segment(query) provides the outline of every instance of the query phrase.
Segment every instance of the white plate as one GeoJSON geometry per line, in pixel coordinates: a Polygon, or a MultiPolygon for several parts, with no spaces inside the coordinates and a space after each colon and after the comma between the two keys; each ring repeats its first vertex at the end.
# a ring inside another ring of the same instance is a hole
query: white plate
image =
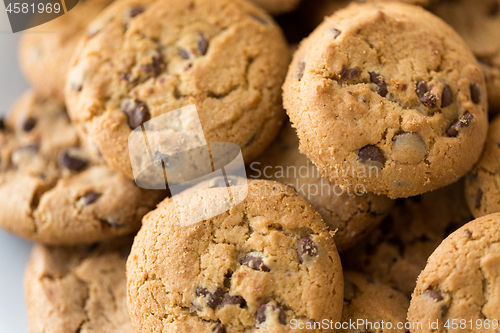
{"type": "MultiPolygon", "coordinates": [[[[27,333],[27,328],[26,309],[24,300],[23,285],[23,277],[24,271],[30,252],[31,244],[5,232],[0,229],[0,332],[4,333],[27,333]]],[[[11,106],[20,95],[29,88],[20,72],[17,60],[17,47],[20,34],[13,34],[10,29],[7,16],[3,2],[0,6],[0,114],[3,115],[7,114],[11,106]]]]}

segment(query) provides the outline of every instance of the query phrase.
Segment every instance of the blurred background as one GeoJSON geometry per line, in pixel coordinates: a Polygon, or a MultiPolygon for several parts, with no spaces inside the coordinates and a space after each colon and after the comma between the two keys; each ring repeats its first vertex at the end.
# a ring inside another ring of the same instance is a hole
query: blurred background
{"type": "MultiPolygon", "coordinates": [[[[23,277],[25,266],[28,260],[31,245],[25,241],[9,234],[0,229],[0,332],[11,333],[27,333],[27,323],[23,289],[23,277]]],[[[6,115],[18,96],[28,89],[28,85],[22,76],[18,66],[17,55],[17,50],[20,33],[13,34],[11,30],[3,0],[0,5],[0,115],[6,115]]]]}

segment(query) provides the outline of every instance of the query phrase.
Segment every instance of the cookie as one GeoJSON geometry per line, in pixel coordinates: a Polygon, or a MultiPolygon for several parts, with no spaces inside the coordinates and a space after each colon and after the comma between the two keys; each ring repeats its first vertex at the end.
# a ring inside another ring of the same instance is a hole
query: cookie
{"type": "Polygon", "coordinates": [[[415,290],[412,295],[408,316],[409,322],[421,322],[424,326],[418,329],[414,328],[410,332],[429,332],[428,323],[433,323],[439,320],[439,327],[433,327],[433,332],[444,332],[459,331],[452,328],[457,321],[461,332],[496,332],[494,320],[497,328],[500,315],[500,308],[498,304],[500,293],[498,288],[500,259],[500,214],[495,213],[477,219],[465,225],[446,238],[429,258],[426,267],[419,276],[415,290]],[[449,330],[445,325],[448,320],[449,330]]]}
{"type": "Polygon", "coordinates": [[[469,221],[473,219],[468,209],[464,195],[464,182],[462,181],[438,190],[430,192],[420,196],[399,200],[388,218],[381,223],[380,227],[373,232],[364,240],[358,243],[355,248],[342,254],[342,261],[345,267],[362,271],[372,276],[376,279],[404,293],[409,297],[415,288],[417,277],[425,266],[427,259],[446,236],[469,221]]]}
{"type": "Polygon", "coordinates": [[[352,190],[359,185],[364,185],[367,191],[395,198],[412,196],[442,187],[456,181],[470,170],[479,157],[486,137],[487,121],[487,94],[482,71],[464,41],[448,26],[438,18],[421,8],[399,3],[351,4],[326,20],[303,42],[295,54],[284,85],[284,104],[300,139],[300,150],[307,155],[323,174],[335,183],[352,190]]]}
{"type": "Polygon", "coordinates": [[[306,156],[300,153],[298,149],[299,143],[295,130],[287,123],[271,146],[254,162],[249,165],[251,177],[279,181],[292,187],[311,204],[314,209],[319,212],[330,230],[335,232],[334,239],[339,251],[343,251],[351,247],[377,226],[389,213],[395,201],[386,197],[363,192],[363,188],[356,188],[354,192],[349,192],[332,183],[321,176],[318,170],[306,156]]]}
{"type": "MultiPolygon", "coordinates": [[[[133,178],[128,146],[128,138],[132,130],[153,118],[188,105],[195,104],[207,142],[231,142],[240,145],[244,159],[247,163],[257,156],[273,140],[280,128],[284,114],[282,107],[280,86],[284,78],[288,64],[287,45],[280,29],[266,13],[252,4],[238,0],[196,1],[165,0],[153,1],[125,0],[111,5],[90,26],[94,33],[83,39],[70,70],[66,87],[66,99],[70,115],[84,141],[93,141],[111,167],[133,178]]],[[[159,137],[151,153],[168,154],[162,150],[162,145],[174,134],[185,138],[177,150],[189,149],[194,143],[188,140],[194,134],[188,120],[180,117],[179,121],[166,124],[156,133],[159,137]]],[[[141,159],[133,164],[141,165],[141,159]]]]}
{"type": "Polygon", "coordinates": [[[466,178],[466,196],[468,205],[475,218],[493,213],[500,212],[500,190],[496,185],[500,179],[500,116],[498,116],[490,123],[486,144],[480,159],[474,168],[468,174],[466,178]]]}
{"type": "Polygon", "coordinates": [[[139,229],[142,216],[155,207],[158,202],[167,195],[162,191],[147,191],[136,186],[133,181],[110,169],[105,164],[91,161],[87,148],[80,143],[75,130],[71,125],[64,106],[57,99],[40,97],[29,91],[19,99],[5,123],[0,135],[0,155],[2,159],[0,170],[0,199],[2,206],[0,213],[0,226],[5,230],[32,241],[55,245],[73,245],[90,243],[134,232],[139,229]]]}
{"type": "Polygon", "coordinates": [[[91,246],[82,246],[73,248],[44,246],[38,244],[34,246],[25,274],[24,282],[25,294],[28,316],[28,331],[32,333],[47,332],[56,333],[79,332],[110,332],[133,333],[133,328],[126,308],[126,279],[125,270],[126,260],[132,241],[132,237],[116,239],[113,243],[107,243],[91,246]]]}
{"type": "Polygon", "coordinates": [[[25,76],[32,85],[39,95],[56,98],[60,100],[64,100],[64,89],[67,73],[70,66],[70,60],[72,56],[79,39],[86,33],[86,26],[113,0],[90,0],[80,2],[77,7],[63,15],[42,25],[30,29],[22,34],[19,49],[19,58],[21,68],[25,76]]]}
{"type": "Polygon", "coordinates": [[[353,271],[344,271],[344,305],[341,323],[357,322],[362,319],[364,322],[359,322],[360,325],[356,325],[355,329],[349,328],[336,331],[340,332],[358,333],[365,332],[393,332],[404,333],[408,332],[400,325],[406,323],[406,316],[409,305],[409,300],[405,295],[398,291],[373,279],[369,276],[353,271]],[[380,329],[382,321],[385,328],[391,327],[393,329],[380,329]]]}
{"type": "MultiPolygon", "coordinates": [[[[247,192],[245,199],[220,215],[195,224],[187,225],[180,223],[174,203],[175,197],[167,199],[143,219],[143,226],[136,238],[127,263],[128,297],[129,312],[136,332],[248,332],[257,329],[261,332],[292,332],[290,325],[294,320],[298,324],[314,320],[328,319],[335,322],[341,319],[343,288],[343,281],[341,265],[334,242],[317,212],[292,189],[274,181],[256,180],[244,185],[230,186],[232,197],[238,197],[247,192]]],[[[213,200],[227,187],[210,188],[207,197],[213,200]]],[[[186,196],[180,204],[189,207],[198,204],[186,196]]],[[[211,201],[215,207],[220,203],[211,201]]]]}
{"type": "Polygon", "coordinates": [[[490,108],[490,113],[497,113],[500,109],[500,39],[498,38],[500,29],[500,1],[496,0],[486,1],[464,0],[456,0],[454,1],[440,1],[430,8],[432,12],[439,16],[456,30],[464,39],[474,54],[478,59],[485,77],[488,94],[488,100],[490,108]]]}

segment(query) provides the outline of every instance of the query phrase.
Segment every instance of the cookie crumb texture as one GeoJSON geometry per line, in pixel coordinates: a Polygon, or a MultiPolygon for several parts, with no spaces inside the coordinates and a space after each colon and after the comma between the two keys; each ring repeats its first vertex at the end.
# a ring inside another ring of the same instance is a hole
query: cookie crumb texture
{"type": "Polygon", "coordinates": [[[0,214],[0,226],[5,230],[32,241],[55,245],[74,245],[91,243],[131,233],[139,229],[142,216],[155,207],[158,202],[166,196],[165,191],[147,191],[136,186],[133,181],[110,169],[101,162],[92,160],[89,151],[90,147],[80,141],[74,128],[70,123],[64,105],[54,98],[43,98],[29,91],[18,100],[0,132],[0,201],[4,204],[0,214]]]}
{"type": "Polygon", "coordinates": [[[500,0],[479,1],[473,0],[455,0],[453,1],[440,1],[430,8],[431,11],[444,20],[458,32],[464,39],[478,60],[485,77],[488,94],[488,98],[490,109],[490,114],[497,114],[500,110],[500,40],[497,35],[500,30],[500,0]]]}
{"type": "MultiPolygon", "coordinates": [[[[411,302],[407,318],[411,322],[424,322],[423,332],[427,332],[426,323],[438,320],[441,325],[435,332],[444,332],[453,331],[442,326],[449,319],[458,319],[472,320],[474,325],[472,330],[469,322],[468,328],[460,331],[471,332],[496,331],[492,329],[486,330],[475,326],[478,319],[483,322],[487,319],[491,320],[500,318],[500,308],[498,304],[500,293],[498,286],[500,275],[498,268],[500,264],[500,214],[492,214],[477,219],[460,228],[447,238],[443,242],[429,258],[427,265],[420,275],[411,302]]],[[[421,332],[420,330],[412,330],[412,332],[421,332]]]]}
{"type": "MultiPolygon", "coordinates": [[[[405,329],[396,329],[397,323],[405,323],[407,312],[409,305],[409,300],[403,293],[377,281],[370,276],[353,271],[344,271],[344,304],[342,318],[341,322],[356,322],[359,318],[372,323],[391,322],[394,328],[393,330],[386,330],[395,333],[406,333],[405,329]]],[[[372,331],[365,327],[358,329],[346,329],[340,331],[347,333],[359,333],[372,331]]],[[[385,330],[378,330],[375,332],[385,332],[385,330]]]]}
{"type": "Polygon", "coordinates": [[[500,180],[500,116],[498,116],[490,123],[487,138],[484,150],[479,161],[474,168],[467,174],[466,181],[466,196],[468,205],[471,211],[476,218],[493,213],[500,212],[500,190],[497,185],[500,180]]]}
{"type": "Polygon", "coordinates": [[[28,314],[28,332],[33,333],[46,332],[57,333],[80,332],[110,332],[133,333],[133,328],[126,308],[126,278],[125,271],[126,259],[132,243],[132,238],[126,237],[115,240],[113,244],[109,243],[71,248],[59,247],[49,247],[38,244],[34,246],[25,275],[24,284],[28,314]]]}
{"type": "Polygon", "coordinates": [[[470,170],[479,157],[486,137],[487,125],[487,94],[483,75],[476,60],[463,40],[446,24],[422,8],[390,2],[382,3],[353,4],[329,17],[303,42],[294,56],[284,87],[284,104],[300,139],[300,148],[332,182],[352,189],[359,184],[364,185],[367,191],[395,198],[420,194],[453,183],[470,170]]]}
{"type": "Polygon", "coordinates": [[[322,177],[312,162],[303,154],[299,150],[299,141],[295,130],[287,122],[276,139],[255,162],[250,164],[250,169],[259,171],[260,178],[270,180],[279,181],[293,188],[310,203],[315,210],[319,212],[329,229],[335,233],[334,239],[340,253],[352,247],[360,240],[371,232],[389,213],[395,202],[385,196],[371,193],[348,192],[337,185],[322,177]]]}
{"type": "Polygon", "coordinates": [[[70,66],[70,61],[79,39],[85,34],[87,25],[108,5],[113,1],[111,0],[90,0],[86,1],[81,1],[77,7],[65,14],[42,25],[29,29],[29,32],[23,33],[20,41],[19,54],[20,65],[24,75],[34,87],[38,94],[48,97],[56,98],[62,102],[64,99],[64,89],[67,73],[70,66]]]}
{"type": "Polygon", "coordinates": [[[471,221],[473,218],[468,208],[464,194],[464,183],[463,179],[458,182],[443,188],[414,197],[398,200],[395,207],[384,221],[367,237],[350,250],[342,254],[343,267],[347,269],[355,269],[372,276],[379,281],[401,291],[409,298],[415,287],[418,276],[425,267],[428,258],[444,239],[458,228],[471,221]]]}
{"type": "MultiPolygon", "coordinates": [[[[285,114],[282,107],[281,88],[289,61],[286,42],[280,29],[266,12],[251,3],[238,0],[201,0],[185,1],[167,0],[151,1],[127,0],[111,4],[90,26],[73,60],[65,90],[69,113],[81,136],[94,142],[111,168],[118,170],[133,178],[128,147],[128,137],[132,130],[155,117],[188,105],[196,105],[207,142],[231,142],[240,146],[246,162],[250,162],[275,138],[285,114]]],[[[178,135],[183,135],[186,141],[195,134],[188,120],[180,119],[178,124],[170,124],[178,135]]]]}
{"type": "MultiPolygon", "coordinates": [[[[343,281],[341,265],[335,245],[319,215],[309,204],[291,189],[277,182],[259,180],[249,183],[246,199],[221,215],[191,226],[183,226],[179,224],[172,199],[167,199],[145,217],[143,227],[136,238],[127,263],[128,293],[128,305],[134,328],[140,332],[291,332],[290,320],[295,319],[299,322],[326,319],[337,321],[341,319],[343,290],[343,281]]],[[[242,186],[230,187],[233,194],[243,190],[242,186]]]]}

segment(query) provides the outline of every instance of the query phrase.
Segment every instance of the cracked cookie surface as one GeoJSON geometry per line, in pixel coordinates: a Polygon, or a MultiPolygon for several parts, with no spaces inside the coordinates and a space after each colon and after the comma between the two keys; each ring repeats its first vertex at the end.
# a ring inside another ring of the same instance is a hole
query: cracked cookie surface
{"type": "MultiPolygon", "coordinates": [[[[426,266],[419,277],[416,288],[413,294],[408,314],[408,321],[425,323],[422,332],[428,331],[425,325],[430,320],[434,323],[437,319],[441,325],[435,332],[444,332],[453,331],[443,327],[447,319],[460,319],[471,320],[474,324],[472,331],[470,324],[460,332],[478,332],[497,331],[493,329],[484,329],[476,328],[475,324],[478,319],[483,322],[487,319],[491,320],[500,318],[500,308],[497,303],[500,298],[499,282],[500,278],[499,268],[500,264],[500,214],[492,214],[477,219],[465,225],[446,238],[429,258],[426,266]]],[[[412,332],[419,332],[422,330],[412,330],[412,332]]]]}
{"type": "Polygon", "coordinates": [[[300,150],[308,156],[323,174],[336,184],[353,189],[358,184],[364,185],[367,191],[395,198],[412,196],[445,186],[457,180],[470,170],[479,157],[486,137],[487,121],[487,95],[483,75],[475,58],[459,35],[438,18],[421,8],[397,3],[369,3],[351,5],[328,18],[303,42],[295,54],[284,85],[284,104],[300,139],[300,150]]]}
{"type": "Polygon", "coordinates": [[[26,271],[24,281],[25,294],[28,313],[28,332],[33,333],[45,332],[56,333],[91,332],[99,333],[110,332],[133,333],[133,328],[126,307],[126,259],[133,241],[133,237],[117,238],[112,242],[89,246],[81,246],[72,248],[43,246],[39,244],[34,246],[26,271]]]}
{"type": "Polygon", "coordinates": [[[158,202],[166,196],[165,191],[147,191],[136,186],[133,181],[110,169],[104,164],[90,159],[87,147],[80,142],[74,128],[70,123],[65,107],[57,99],[40,97],[29,91],[19,99],[0,132],[0,199],[4,205],[0,213],[0,226],[8,231],[32,241],[56,245],[73,245],[90,243],[134,232],[139,228],[142,216],[155,207],[158,202]]]}
{"type": "MultiPolygon", "coordinates": [[[[240,146],[246,163],[257,156],[276,136],[284,116],[280,86],[284,79],[289,60],[286,42],[281,31],[269,15],[253,4],[237,0],[195,0],[187,2],[178,0],[141,1],[127,0],[109,6],[89,27],[92,32],[82,40],[69,73],[65,91],[69,113],[81,136],[94,143],[112,168],[132,177],[132,172],[127,140],[131,131],[150,119],[188,105],[196,105],[207,142],[231,142],[240,146]]],[[[188,136],[196,134],[181,119],[177,131],[188,136]]]]}
{"type": "Polygon", "coordinates": [[[21,68],[25,76],[35,89],[37,93],[47,97],[53,97],[64,101],[64,89],[67,73],[70,66],[70,60],[77,45],[79,39],[85,34],[87,25],[108,5],[113,1],[111,0],[88,0],[82,1],[74,8],[67,13],[51,21],[39,26],[34,27],[23,33],[20,41],[19,56],[21,68]]]}
{"type": "Polygon", "coordinates": [[[474,219],[468,209],[464,194],[464,181],[460,181],[446,187],[415,197],[399,200],[387,218],[365,239],[361,241],[352,249],[342,254],[342,262],[346,268],[359,270],[371,275],[376,279],[402,292],[409,297],[414,290],[417,278],[425,266],[427,259],[439,245],[443,239],[455,230],[474,219]]]}
{"type": "MultiPolygon", "coordinates": [[[[143,219],[143,226],[136,238],[127,264],[128,302],[132,321],[137,332],[291,332],[290,320],[296,319],[300,322],[325,319],[336,321],[340,320],[342,309],[343,285],[342,269],[334,242],[320,216],[306,201],[285,185],[273,181],[257,180],[248,183],[248,193],[245,199],[226,212],[202,222],[187,226],[179,222],[172,199],[167,199],[143,219]]],[[[246,191],[246,186],[230,186],[232,196],[238,196],[241,191],[246,191]]],[[[221,188],[211,188],[210,198],[215,197],[221,188]]]]}
{"type": "Polygon", "coordinates": [[[406,333],[405,329],[396,329],[398,323],[405,323],[407,312],[409,305],[409,300],[403,293],[377,281],[370,276],[353,271],[344,271],[344,304],[342,318],[342,322],[355,322],[360,319],[372,323],[386,323],[391,322],[394,329],[390,330],[376,329],[367,325],[353,329],[345,329],[337,330],[337,332],[354,333],[370,332],[377,333],[389,332],[406,333]]]}
{"type": "Polygon", "coordinates": [[[455,0],[453,1],[438,1],[436,5],[428,8],[434,13],[451,25],[464,39],[474,54],[478,59],[485,77],[488,94],[489,105],[491,114],[497,114],[500,110],[500,41],[499,37],[500,25],[500,1],[496,0],[486,0],[482,1],[470,0],[455,0]]]}
{"type": "Polygon", "coordinates": [[[466,175],[466,196],[468,205],[475,218],[493,213],[500,212],[500,119],[498,115],[489,125],[488,135],[484,149],[480,159],[473,169],[466,175]]]}
{"type": "Polygon", "coordinates": [[[339,251],[347,250],[371,231],[388,215],[394,203],[391,199],[371,193],[364,193],[358,187],[355,192],[349,192],[332,183],[327,179],[322,177],[317,169],[308,158],[298,150],[299,141],[295,131],[288,122],[283,128],[277,138],[256,161],[250,164],[250,168],[253,177],[270,180],[278,181],[290,186],[309,202],[315,210],[319,212],[330,230],[336,232],[334,238],[339,251]]]}

